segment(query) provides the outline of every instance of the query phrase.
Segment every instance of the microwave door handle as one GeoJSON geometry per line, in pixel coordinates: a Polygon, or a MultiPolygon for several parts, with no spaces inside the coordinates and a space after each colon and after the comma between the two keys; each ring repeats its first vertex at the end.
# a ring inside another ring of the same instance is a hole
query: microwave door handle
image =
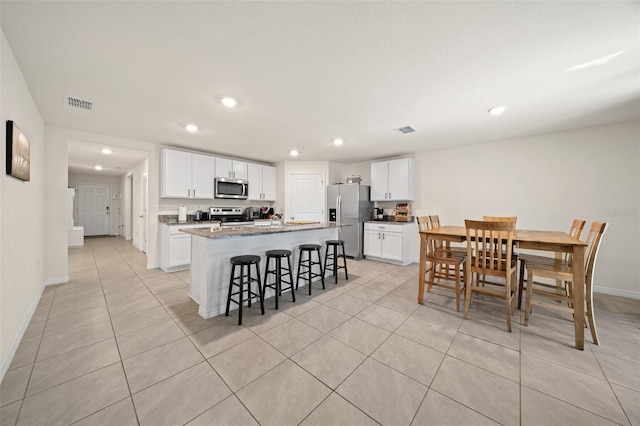
{"type": "Polygon", "coordinates": [[[243,184],[242,187],[243,189],[242,196],[246,196],[247,188],[248,184],[243,184]]]}

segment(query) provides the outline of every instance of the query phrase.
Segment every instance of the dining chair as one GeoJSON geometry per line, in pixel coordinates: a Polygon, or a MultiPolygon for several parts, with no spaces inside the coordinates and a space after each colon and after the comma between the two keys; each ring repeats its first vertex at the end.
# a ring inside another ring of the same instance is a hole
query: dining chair
{"type": "MultiPolygon", "coordinates": [[[[464,289],[464,266],[466,259],[466,253],[454,252],[448,250],[445,242],[432,237],[428,237],[427,242],[427,247],[426,258],[430,265],[426,268],[425,279],[427,286],[427,291],[431,292],[432,286],[436,286],[454,290],[456,299],[456,310],[460,313],[460,303],[461,295],[464,289]]],[[[419,229],[432,229],[432,222],[425,217],[418,217],[418,223],[419,229]]]]}
{"type": "MultiPolygon", "coordinates": [[[[513,222],[514,226],[516,226],[517,220],[517,216],[488,216],[483,216],[483,221],[490,222],[513,222]]],[[[486,278],[483,274],[482,278],[478,278],[478,281],[484,286],[486,282],[486,278]]],[[[518,256],[514,249],[511,255],[518,256]]],[[[516,283],[514,280],[514,286],[516,283]]]]}
{"type": "Polygon", "coordinates": [[[475,292],[501,298],[505,301],[507,330],[512,332],[511,317],[515,309],[516,294],[515,287],[516,282],[515,277],[517,264],[517,260],[513,255],[513,241],[515,234],[515,221],[485,221],[465,220],[467,244],[466,285],[465,306],[463,318],[467,318],[474,291],[475,292]],[[504,280],[504,286],[495,287],[494,282],[487,282],[490,286],[471,285],[471,278],[473,273],[497,277],[504,280]]]}
{"type": "MultiPolygon", "coordinates": [[[[461,247],[451,246],[451,241],[435,240],[433,242],[436,250],[444,250],[458,256],[466,256],[466,247],[461,247]]],[[[455,277],[454,265],[441,264],[436,266],[435,274],[440,278],[450,280],[455,277]]],[[[440,228],[440,220],[438,215],[429,215],[429,223],[430,229],[436,229],[440,228]]]]}
{"type": "MultiPolygon", "coordinates": [[[[530,254],[519,254],[519,273],[518,296],[517,308],[521,310],[522,294],[526,286],[524,281],[525,271],[527,263],[554,262],[558,260],[557,258],[530,254]]],[[[575,238],[579,239],[584,228],[586,221],[581,219],[574,219],[572,222],[569,235],[575,238]]],[[[570,266],[571,257],[571,253],[562,253],[561,258],[560,259],[570,266]]]]}
{"type": "MultiPolygon", "coordinates": [[[[557,261],[527,262],[527,295],[525,313],[525,326],[527,326],[531,312],[531,305],[534,304],[567,312],[574,313],[574,309],[572,301],[573,269],[572,265],[562,260],[557,261]],[[541,277],[563,282],[567,291],[559,293],[556,284],[547,284],[534,281],[534,277],[541,277]],[[552,303],[543,300],[533,299],[534,294],[556,302],[552,303]],[[556,303],[565,302],[568,306],[556,303]]],[[[608,227],[607,223],[596,221],[592,223],[587,240],[588,250],[585,260],[585,310],[594,345],[599,344],[593,309],[593,277],[597,256],[603,235],[608,227]]]]}

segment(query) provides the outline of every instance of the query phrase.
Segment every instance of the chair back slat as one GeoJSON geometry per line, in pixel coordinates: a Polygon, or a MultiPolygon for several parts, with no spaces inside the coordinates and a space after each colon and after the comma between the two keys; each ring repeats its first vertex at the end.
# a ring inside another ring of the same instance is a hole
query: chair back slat
{"type": "Polygon", "coordinates": [[[587,242],[589,245],[588,253],[586,257],[585,274],[586,272],[586,282],[588,286],[590,286],[597,257],[602,239],[602,237],[606,231],[609,225],[608,223],[594,221],[591,226],[587,242]]]}

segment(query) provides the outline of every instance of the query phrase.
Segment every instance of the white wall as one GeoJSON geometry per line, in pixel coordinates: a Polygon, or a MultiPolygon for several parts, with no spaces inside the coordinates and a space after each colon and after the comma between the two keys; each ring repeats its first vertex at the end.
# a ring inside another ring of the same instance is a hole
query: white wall
{"type": "MultiPolygon", "coordinates": [[[[110,213],[110,230],[109,234],[113,236],[120,235],[122,220],[122,204],[121,200],[122,196],[121,187],[121,178],[119,177],[94,175],[74,174],[68,174],[68,184],[69,186],[77,189],[78,184],[103,184],[111,186],[110,213]]],[[[74,200],[74,208],[73,215],[75,223],[77,224],[77,196],[74,200]]]]}
{"type": "MultiPolygon", "coordinates": [[[[585,218],[589,227],[592,221],[610,222],[609,229],[603,239],[596,269],[595,281],[596,291],[640,298],[640,121],[636,120],[615,124],[435,151],[423,152],[411,156],[416,160],[417,199],[413,203],[414,215],[439,214],[443,224],[462,224],[465,218],[480,218],[484,215],[518,215],[518,227],[524,229],[568,230],[573,218],[585,218]]],[[[354,170],[365,172],[364,163],[345,166],[345,172],[349,174],[354,170]]]]}
{"type": "MultiPolygon", "coordinates": [[[[0,103],[2,107],[0,114],[2,140],[1,149],[3,162],[6,157],[5,135],[6,131],[6,120],[13,120],[30,141],[30,182],[24,182],[6,175],[3,170],[0,175],[0,380],[3,378],[42,292],[45,276],[45,253],[43,248],[45,207],[45,151],[44,124],[11,49],[2,31],[0,43],[0,103]]],[[[66,234],[67,221],[64,225],[66,234]]]]}

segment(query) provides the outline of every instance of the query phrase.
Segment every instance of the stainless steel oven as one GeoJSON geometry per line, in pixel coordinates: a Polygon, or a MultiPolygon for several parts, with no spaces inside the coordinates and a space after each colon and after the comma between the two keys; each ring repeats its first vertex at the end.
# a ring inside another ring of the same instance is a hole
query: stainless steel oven
{"type": "Polygon", "coordinates": [[[215,178],[214,183],[215,192],[214,193],[214,198],[225,199],[248,199],[248,181],[242,179],[220,178],[215,178]]]}

